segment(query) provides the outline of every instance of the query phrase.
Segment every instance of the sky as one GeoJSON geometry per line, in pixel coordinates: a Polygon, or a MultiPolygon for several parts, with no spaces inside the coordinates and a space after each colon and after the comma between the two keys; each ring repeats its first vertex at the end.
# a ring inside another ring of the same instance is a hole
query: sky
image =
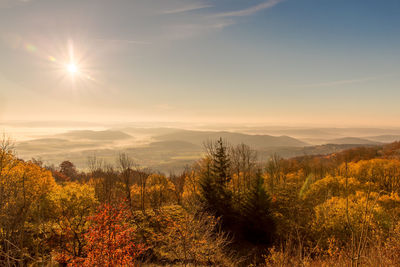
{"type": "Polygon", "coordinates": [[[65,0],[0,0],[0,121],[20,120],[99,121],[167,121],[228,123],[254,123],[282,125],[379,126],[400,127],[400,1],[395,0],[65,0]]]}

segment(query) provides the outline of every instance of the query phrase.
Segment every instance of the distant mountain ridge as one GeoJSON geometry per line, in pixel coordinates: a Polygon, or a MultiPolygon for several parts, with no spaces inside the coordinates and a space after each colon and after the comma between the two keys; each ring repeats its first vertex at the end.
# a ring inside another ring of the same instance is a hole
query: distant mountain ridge
{"type": "Polygon", "coordinates": [[[352,137],[343,137],[345,138],[340,138],[331,140],[328,142],[326,143],[331,144],[349,144],[366,145],[379,145],[383,143],[364,138],[352,137]]]}
{"type": "Polygon", "coordinates": [[[381,135],[377,136],[370,136],[365,138],[367,139],[384,143],[391,143],[396,141],[400,141],[400,135],[381,135]]]}
{"type": "Polygon", "coordinates": [[[301,147],[309,145],[308,143],[299,140],[288,136],[255,135],[223,131],[216,132],[212,131],[197,131],[181,130],[176,132],[155,136],[154,138],[159,141],[183,141],[191,143],[198,145],[201,145],[208,140],[215,140],[221,137],[229,142],[230,144],[235,145],[243,143],[255,148],[280,147],[301,147]]]}
{"type": "Polygon", "coordinates": [[[41,158],[45,163],[57,165],[64,160],[72,160],[78,167],[83,169],[87,167],[87,158],[94,155],[112,164],[120,153],[128,153],[139,165],[149,167],[166,172],[179,169],[191,164],[202,156],[204,152],[203,144],[221,137],[232,145],[243,143],[248,145],[257,152],[261,159],[266,160],[272,155],[277,154],[284,158],[308,155],[324,155],[353,147],[382,145],[385,140],[397,139],[400,135],[380,135],[368,137],[344,137],[339,135],[336,139],[331,138],[323,140],[318,145],[285,135],[276,135],[244,133],[228,131],[198,130],[189,130],[165,127],[157,128],[143,128],[128,127],[124,128],[114,128],[107,130],[78,130],[70,131],[60,134],[50,135],[17,143],[16,148],[22,159],[41,158]]]}

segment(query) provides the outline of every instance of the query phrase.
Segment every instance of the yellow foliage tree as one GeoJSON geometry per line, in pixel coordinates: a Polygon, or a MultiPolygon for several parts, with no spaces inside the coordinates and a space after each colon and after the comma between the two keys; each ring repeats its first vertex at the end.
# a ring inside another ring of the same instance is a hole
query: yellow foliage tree
{"type": "Polygon", "coordinates": [[[163,204],[173,201],[174,197],[174,186],[172,182],[167,179],[164,175],[158,174],[153,174],[149,176],[147,183],[147,192],[146,192],[151,208],[155,209],[159,209],[163,204]]]}
{"type": "Polygon", "coordinates": [[[57,186],[57,190],[55,190],[51,193],[53,220],[53,229],[54,235],[52,241],[56,243],[58,248],[57,255],[59,262],[67,263],[69,259],[66,258],[65,255],[70,255],[74,257],[82,257],[83,249],[85,245],[84,236],[88,228],[87,217],[93,213],[98,204],[95,194],[94,188],[86,184],[82,184],[75,182],[69,182],[61,186],[57,186]]]}
{"type": "Polygon", "coordinates": [[[49,217],[49,194],[55,189],[56,185],[55,181],[50,172],[31,162],[25,162],[16,158],[10,151],[0,149],[0,249],[2,253],[0,261],[19,261],[28,258],[37,260],[48,253],[45,243],[49,233],[49,230],[47,222],[49,217]],[[23,248],[26,248],[26,252],[23,248]]]}

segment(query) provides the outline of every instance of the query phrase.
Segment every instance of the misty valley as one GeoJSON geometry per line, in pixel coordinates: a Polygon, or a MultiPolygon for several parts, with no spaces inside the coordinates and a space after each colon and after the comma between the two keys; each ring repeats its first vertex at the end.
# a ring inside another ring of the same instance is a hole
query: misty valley
{"type": "MultiPolygon", "coordinates": [[[[221,137],[233,145],[243,143],[248,145],[257,152],[260,161],[266,160],[275,154],[285,158],[308,155],[320,155],[329,154],[360,145],[371,146],[393,142],[400,139],[400,129],[379,129],[325,128],[318,129],[308,128],[284,128],[272,127],[260,128],[252,127],[242,129],[233,127],[228,131],[218,130],[206,125],[201,129],[183,129],[172,127],[130,127],[125,125],[113,128],[107,128],[103,126],[103,130],[75,130],[60,128],[58,134],[48,135],[41,133],[40,126],[30,126],[28,130],[20,125],[19,127],[14,126],[9,132],[15,132],[23,141],[16,140],[15,146],[18,156],[27,160],[34,158],[42,161],[48,165],[56,165],[67,159],[71,161],[80,169],[84,170],[88,168],[88,157],[98,157],[109,163],[114,163],[120,153],[127,153],[137,164],[167,173],[171,171],[180,171],[201,157],[204,153],[204,145],[210,140],[214,140],[221,137]]],[[[2,128],[7,129],[5,124],[2,128]]]]}

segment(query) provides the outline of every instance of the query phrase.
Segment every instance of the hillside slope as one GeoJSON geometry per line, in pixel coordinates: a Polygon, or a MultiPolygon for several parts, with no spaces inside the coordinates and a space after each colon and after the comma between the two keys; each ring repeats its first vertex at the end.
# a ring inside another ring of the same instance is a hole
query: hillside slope
{"type": "Polygon", "coordinates": [[[182,141],[191,143],[201,145],[208,140],[215,140],[221,137],[225,140],[227,140],[230,144],[235,145],[242,143],[244,143],[256,149],[260,148],[277,147],[301,147],[309,145],[304,142],[294,138],[287,136],[254,135],[222,131],[218,132],[206,131],[192,131],[182,130],[178,132],[161,135],[155,137],[156,140],[163,141],[182,141]]]}

